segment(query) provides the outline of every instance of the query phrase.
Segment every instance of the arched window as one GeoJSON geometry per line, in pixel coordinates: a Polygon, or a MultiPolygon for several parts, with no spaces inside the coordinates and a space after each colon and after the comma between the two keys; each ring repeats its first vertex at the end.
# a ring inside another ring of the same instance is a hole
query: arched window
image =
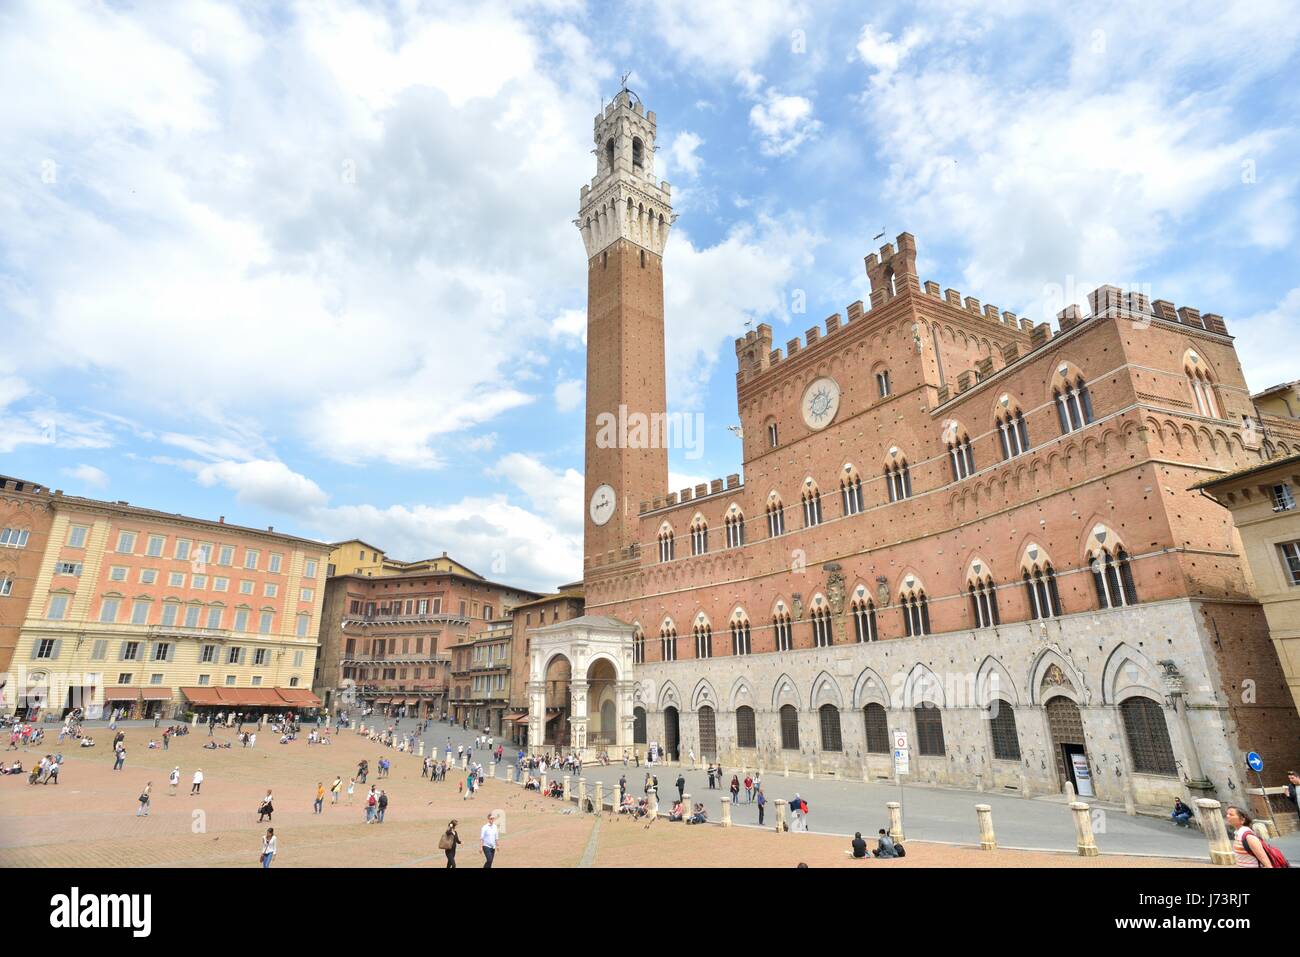
{"type": "Polygon", "coordinates": [[[741,706],[736,709],[737,747],[751,749],[756,748],[756,734],[755,713],[752,707],[746,706],[741,706]]]}
{"type": "Polygon", "coordinates": [[[744,516],[737,506],[732,505],[724,519],[727,548],[734,548],[743,546],[745,542],[745,529],[744,516]]]}
{"type": "Polygon", "coordinates": [[[1099,548],[1091,560],[1090,566],[1098,598],[1099,607],[1103,609],[1121,607],[1136,604],[1138,600],[1128,555],[1122,546],[1116,545],[1113,549],[1099,548]]]}
{"type": "Polygon", "coordinates": [[[1163,707],[1156,702],[1144,697],[1132,697],[1120,703],[1120,710],[1133,763],[1133,772],[1147,774],[1177,777],[1177,769],[1163,707]]]}
{"type": "Polygon", "coordinates": [[[632,144],[632,160],[634,169],[642,169],[644,164],[644,149],[642,140],[638,137],[633,137],[632,144]]]}
{"type": "Polygon", "coordinates": [[[945,437],[947,452],[950,466],[952,473],[953,481],[961,481],[976,472],[969,435],[963,430],[954,426],[945,437]]]}
{"type": "Polygon", "coordinates": [[[912,488],[909,468],[905,459],[900,458],[885,467],[885,479],[890,502],[894,502],[909,498],[912,494],[912,488]]]}
{"type": "Polygon", "coordinates": [[[793,649],[791,616],[783,607],[779,607],[773,617],[776,647],[776,651],[789,651],[793,649]]]}
{"type": "Polygon", "coordinates": [[[729,626],[731,636],[732,654],[738,656],[750,655],[752,651],[750,628],[749,620],[741,614],[734,616],[729,626]]]}
{"type": "Polygon", "coordinates": [[[607,173],[613,171],[615,159],[615,146],[614,139],[611,137],[607,142],[605,146],[606,166],[607,173]]]}
{"type": "Polygon", "coordinates": [[[852,465],[845,464],[840,486],[843,514],[847,516],[858,514],[864,510],[861,479],[852,465]]]}
{"type": "Polygon", "coordinates": [[[8,597],[12,594],[13,578],[8,575],[0,575],[0,597],[8,597]]]}
{"type": "Polygon", "coordinates": [[[712,658],[712,643],[711,626],[706,622],[698,622],[693,629],[695,644],[695,658],[700,659],[712,658]]]}
{"type": "Polygon", "coordinates": [[[854,622],[855,638],[858,643],[874,642],[878,640],[876,613],[873,602],[868,598],[858,598],[851,603],[851,611],[854,622]]]}
{"type": "Polygon", "coordinates": [[[769,537],[777,537],[784,534],[784,510],[780,499],[774,491],[769,497],[766,508],[769,537]]]}
{"type": "Polygon", "coordinates": [[[892,744],[888,726],[887,714],[885,708],[881,704],[873,702],[867,704],[863,709],[864,726],[867,753],[892,754],[892,744]]]}
{"type": "Polygon", "coordinates": [[[823,603],[814,607],[811,612],[811,616],[814,642],[814,647],[829,647],[833,644],[832,621],[829,606],[823,603]]]}
{"type": "Polygon", "coordinates": [[[779,711],[781,738],[781,747],[785,750],[799,750],[798,712],[794,706],[787,704],[781,707],[779,711]]]}
{"type": "Polygon", "coordinates": [[[675,558],[675,541],[671,527],[666,522],[661,528],[658,535],[659,560],[662,564],[671,561],[675,558]]]}
{"type": "Polygon", "coordinates": [[[904,589],[900,596],[900,608],[903,616],[906,635],[910,637],[928,635],[930,631],[930,623],[928,609],[928,600],[923,589],[915,579],[910,576],[904,583],[904,589]]]}
{"type": "Polygon", "coordinates": [[[773,421],[768,423],[767,428],[768,439],[770,448],[774,448],[778,447],[779,441],[777,422],[773,421]]]}
{"type": "Polygon", "coordinates": [[[645,661],[645,636],[643,630],[638,626],[635,631],[633,636],[634,650],[634,664],[643,664],[645,661]]]}
{"type": "Polygon", "coordinates": [[[967,581],[972,611],[972,619],[976,628],[986,628],[1000,624],[1000,619],[997,601],[997,590],[990,575],[983,578],[974,578],[967,581]]]}
{"type": "Polygon", "coordinates": [[[944,756],[946,753],[944,741],[941,709],[931,701],[914,706],[914,712],[917,728],[917,751],[920,756],[944,756]]]}
{"type": "Polygon", "coordinates": [[[1014,711],[1011,704],[1001,699],[996,699],[989,704],[988,715],[994,758],[998,760],[1020,761],[1021,757],[1014,711]]]}
{"type": "Polygon", "coordinates": [[[1053,390],[1053,394],[1063,435],[1083,428],[1093,421],[1093,413],[1090,394],[1082,375],[1075,375],[1073,381],[1062,373],[1061,380],[1053,390]]]}
{"type": "Polygon", "coordinates": [[[691,528],[691,547],[693,556],[704,555],[708,550],[708,527],[707,522],[702,515],[697,515],[693,521],[691,528]]]}
{"type": "Polygon", "coordinates": [[[891,393],[891,383],[889,371],[887,369],[876,372],[875,377],[878,394],[880,398],[888,397],[891,393]]]}
{"type": "Polygon", "coordinates": [[[1189,350],[1184,359],[1184,368],[1196,413],[1203,416],[1217,418],[1221,417],[1215,397],[1214,386],[1208,369],[1203,359],[1194,351],[1189,350]]]}
{"type": "Polygon", "coordinates": [[[820,524],[822,520],[821,501],[819,490],[811,478],[806,478],[801,496],[801,501],[803,513],[804,527],[814,527],[820,524]]]}
{"type": "Polygon", "coordinates": [[[1030,449],[1030,445],[1027,427],[1022,411],[1009,395],[1004,394],[999,400],[999,408],[995,417],[1003,461],[1022,454],[1030,449]]]}
{"type": "Polygon", "coordinates": [[[834,704],[823,704],[819,709],[819,720],[821,736],[821,747],[823,751],[832,752],[842,752],[840,714],[839,710],[834,704]]]}
{"type": "Polygon", "coordinates": [[[671,621],[666,621],[661,628],[661,643],[662,661],[677,661],[677,633],[675,627],[671,621]]]}
{"type": "Polygon", "coordinates": [[[1058,617],[1062,614],[1055,574],[1051,563],[1037,550],[1037,546],[1031,546],[1026,555],[1026,563],[1023,570],[1023,578],[1027,595],[1031,619],[1041,619],[1058,617]]]}
{"type": "Polygon", "coordinates": [[[634,718],[633,730],[634,744],[643,744],[647,743],[647,716],[645,708],[639,706],[634,708],[633,714],[634,718]]]}

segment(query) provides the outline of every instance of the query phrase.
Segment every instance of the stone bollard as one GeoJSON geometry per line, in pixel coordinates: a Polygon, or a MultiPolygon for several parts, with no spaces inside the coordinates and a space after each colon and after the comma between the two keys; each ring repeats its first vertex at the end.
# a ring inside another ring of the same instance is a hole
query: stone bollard
{"type": "Polygon", "coordinates": [[[547,783],[546,776],[544,773],[539,775],[539,794],[544,794],[547,789],[547,783]]]}
{"type": "Polygon", "coordinates": [[[688,793],[682,793],[681,802],[683,813],[683,822],[690,818],[692,805],[691,800],[691,795],[688,793]]]}
{"type": "Polygon", "coordinates": [[[1235,865],[1235,855],[1232,844],[1228,836],[1220,802],[1212,799],[1201,798],[1195,801],[1198,812],[1198,818],[1208,843],[1211,863],[1215,865],[1235,865]]]}
{"type": "Polygon", "coordinates": [[[461,758],[460,767],[463,769],[467,769],[468,765],[468,756],[462,753],[461,758]]]}
{"type": "Polygon", "coordinates": [[[787,830],[785,819],[785,811],[787,803],[784,799],[778,799],[774,800],[776,822],[775,826],[778,833],[785,833],[787,830]]]}
{"type": "Polygon", "coordinates": [[[418,747],[418,754],[422,759],[425,755],[425,741],[421,740],[418,747]]]}
{"type": "Polygon", "coordinates": [[[815,765],[810,763],[808,771],[808,776],[809,780],[815,780],[815,765]]]}
{"type": "Polygon", "coordinates": [[[976,807],[980,836],[980,850],[995,850],[997,846],[992,821],[991,806],[979,803],[976,807]]]}
{"type": "Polygon", "coordinates": [[[787,760],[783,765],[783,776],[787,778],[789,777],[789,766],[787,760]]]}
{"type": "Polygon", "coordinates": [[[564,801],[567,802],[571,799],[571,789],[570,784],[571,780],[569,775],[565,775],[562,780],[562,796],[564,801]]]}
{"type": "Polygon", "coordinates": [[[1067,780],[1064,784],[1063,791],[1067,799],[1067,803],[1073,804],[1077,802],[1077,794],[1073,782],[1067,780]]]}
{"type": "Polygon", "coordinates": [[[1089,805],[1078,801],[1073,801],[1069,804],[1073,813],[1076,830],[1077,846],[1078,855],[1087,857],[1098,856],[1099,852],[1094,838],[1089,805]]]}
{"type": "Polygon", "coordinates": [[[864,783],[870,783],[870,777],[869,768],[864,760],[862,768],[862,778],[864,783]]]}
{"type": "Polygon", "coordinates": [[[597,814],[601,813],[604,809],[603,796],[603,782],[597,781],[594,786],[594,798],[595,810],[597,814]]]}
{"type": "Polygon", "coordinates": [[[890,821],[889,829],[889,833],[892,839],[896,842],[902,842],[904,838],[902,811],[901,802],[887,802],[890,821]]]}
{"type": "Polygon", "coordinates": [[[192,722],[191,727],[196,729],[198,721],[198,716],[196,713],[192,718],[192,722]]]}
{"type": "Polygon", "coordinates": [[[580,777],[578,780],[578,799],[580,812],[585,811],[587,796],[586,778],[580,777]]]}
{"type": "Polygon", "coordinates": [[[983,772],[975,772],[976,784],[976,789],[978,793],[984,793],[984,785],[983,772]]]}
{"type": "Polygon", "coordinates": [[[1030,786],[1028,776],[1023,772],[1020,773],[1020,797],[1024,798],[1028,798],[1031,796],[1030,791],[1030,786]]]}
{"type": "Polygon", "coordinates": [[[720,822],[722,827],[732,827],[731,814],[731,798],[725,795],[720,798],[721,806],[721,820],[720,822]]]}

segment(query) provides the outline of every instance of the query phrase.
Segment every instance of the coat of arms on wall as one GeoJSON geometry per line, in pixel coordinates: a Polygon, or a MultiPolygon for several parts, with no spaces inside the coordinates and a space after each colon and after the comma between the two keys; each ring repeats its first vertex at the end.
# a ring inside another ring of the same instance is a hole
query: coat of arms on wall
{"type": "Polygon", "coordinates": [[[845,594],[845,580],[840,570],[840,566],[834,562],[824,567],[828,573],[826,588],[828,603],[833,614],[838,615],[843,613],[845,594]]]}

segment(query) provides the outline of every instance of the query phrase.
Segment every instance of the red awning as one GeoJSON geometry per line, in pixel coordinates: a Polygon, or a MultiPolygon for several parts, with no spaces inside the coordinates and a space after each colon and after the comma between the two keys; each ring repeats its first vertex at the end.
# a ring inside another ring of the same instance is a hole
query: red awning
{"type": "Polygon", "coordinates": [[[240,688],[224,687],[219,690],[223,703],[239,706],[281,708],[286,704],[273,688],[240,688]]]}
{"type": "Polygon", "coordinates": [[[547,715],[546,720],[548,724],[553,721],[561,717],[561,713],[557,712],[557,713],[547,715]]]}
{"type": "Polygon", "coordinates": [[[170,701],[173,695],[172,689],[159,687],[140,688],[140,697],[147,701],[149,700],[170,701]]]}
{"type": "Polygon", "coordinates": [[[222,701],[217,688],[202,686],[182,687],[179,690],[192,705],[203,707],[219,707],[226,703],[222,701]]]}
{"type": "Polygon", "coordinates": [[[277,692],[287,705],[294,708],[316,708],[321,706],[321,700],[313,693],[307,689],[295,688],[275,688],[277,692]]]}
{"type": "Polygon", "coordinates": [[[123,686],[116,686],[114,687],[106,687],[104,691],[104,701],[113,701],[136,700],[140,689],[123,686]]]}

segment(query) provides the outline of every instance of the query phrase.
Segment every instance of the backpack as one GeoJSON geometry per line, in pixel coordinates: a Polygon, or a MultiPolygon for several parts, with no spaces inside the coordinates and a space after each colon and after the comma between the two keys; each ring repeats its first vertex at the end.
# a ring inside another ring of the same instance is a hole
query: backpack
{"type": "Polygon", "coordinates": [[[905,849],[901,843],[895,843],[895,848],[897,857],[901,858],[906,856],[905,849]]]}
{"type": "MultiPolygon", "coordinates": [[[[1281,850],[1263,838],[1251,828],[1245,828],[1257,838],[1265,854],[1268,858],[1273,868],[1290,868],[1289,862],[1281,850]]],[[[1243,845],[1245,845],[1245,838],[1243,835],[1243,845]]]]}

